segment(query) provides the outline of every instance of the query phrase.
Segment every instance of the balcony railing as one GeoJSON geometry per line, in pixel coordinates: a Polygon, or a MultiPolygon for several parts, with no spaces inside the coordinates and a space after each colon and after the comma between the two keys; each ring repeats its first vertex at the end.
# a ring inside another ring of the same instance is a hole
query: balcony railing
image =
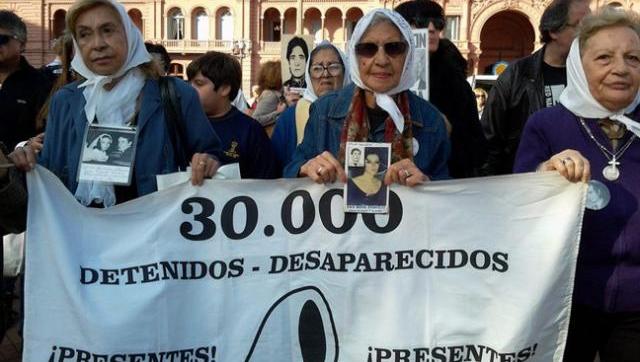
{"type": "MultiPolygon", "coordinates": [[[[262,53],[269,54],[280,54],[281,48],[282,46],[281,42],[268,41],[265,41],[261,42],[261,49],[262,53]]],[[[331,43],[343,51],[346,49],[347,42],[339,42],[335,41],[331,43]]]]}
{"type": "Polygon", "coordinates": [[[227,52],[232,50],[234,42],[231,40],[195,40],[185,39],[179,40],[163,39],[161,40],[154,40],[154,42],[162,44],[170,53],[204,53],[208,51],[216,51],[227,52]]]}

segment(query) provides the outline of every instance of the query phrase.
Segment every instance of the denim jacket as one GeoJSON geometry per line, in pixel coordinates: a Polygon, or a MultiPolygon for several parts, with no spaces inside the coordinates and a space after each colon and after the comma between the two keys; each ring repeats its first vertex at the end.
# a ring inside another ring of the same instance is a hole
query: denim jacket
{"type": "MultiPolygon", "coordinates": [[[[309,120],[305,129],[304,140],[297,148],[290,163],[285,167],[284,177],[292,178],[297,177],[301,166],[309,160],[326,150],[337,156],[340,145],[342,129],[356,86],[352,84],[338,91],[330,93],[314,102],[311,107],[309,120]]],[[[442,115],[433,105],[409,92],[409,105],[413,126],[414,148],[414,162],[419,169],[433,180],[448,179],[448,174],[447,164],[450,152],[450,145],[442,115]],[[416,144],[416,140],[418,147],[416,154],[416,144]]],[[[375,139],[374,142],[383,142],[383,139],[375,139]]]]}
{"type": "MultiPolygon", "coordinates": [[[[77,174],[85,131],[88,124],[84,110],[85,102],[82,89],[78,88],[78,81],[64,87],[53,96],[46,128],[44,147],[37,162],[52,171],[65,185],[73,194],[77,187],[77,174]]],[[[175,160],[173,147],[168,133],[158,82],[154,80],[147,80],[141,92],[142,98],[137,120],[137,130],[138,134],[133,175],[139,197],[157,190],[156,175],[174,172],[178,170],[175,160]]],[[[184,124],[184,143],[186,156],[189,161],[194,152],[208,153],[217,157],[220,152],[220,141],[205,115],[195,90],[184,81],[175,81],[176,91],[180,99],[184,124]]]]}

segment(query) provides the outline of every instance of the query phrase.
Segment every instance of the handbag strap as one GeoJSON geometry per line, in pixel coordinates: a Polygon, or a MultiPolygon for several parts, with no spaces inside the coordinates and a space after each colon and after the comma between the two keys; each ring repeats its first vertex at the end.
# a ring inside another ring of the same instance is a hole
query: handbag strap
{"type": "Polygon", "coordinates": [[[168,76],[163,76],[159,78],[160,97],[164,108],[165,118],[170,139],[174,152],[174,158],[179,170],[186,170],[188,163],[184,150],[184,123],[182,115],[182,111],[180,101],[175,88],[175,78],[168,76]]]}

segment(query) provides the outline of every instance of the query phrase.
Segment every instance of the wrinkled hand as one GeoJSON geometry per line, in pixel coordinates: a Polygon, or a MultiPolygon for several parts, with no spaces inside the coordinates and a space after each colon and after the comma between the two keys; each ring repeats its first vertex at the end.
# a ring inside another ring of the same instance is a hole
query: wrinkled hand
{"type": "Polygon", "coordinates": [[[347,181],[346,173],[337,159],[328,151],[324,151],[323,153],[306,162],[300,169],[299,176],[308,177],[317,183],[333,183],[338,179],[343,182],[347,181]]]}
{"type": "Polygon", "coordinates": [[[548,160],[541,164],[538,169],[542,171],[551,171],[555,170],[557,171],[570,182],[588,182],[591,176],[590,171],[590,162],[577,151],[568,149],[554,155],[548,160]]]}
{"type": "Polygon", "coordinates": [[[294,91],[290,91],[289,87],[285,87],[284,90],[284,97],[288,106],[291,106],[297,103],[297,102],[301,97],[300,93],[294,91]]]}
{"type": "Polygon", "coordinates": [[[37,153],[33,147],[28,144],[21,147],[17,147],[14,151],[9,154],[8,157],[15,165],[17,169],[27,172],[31,170],[35,167],[36,163],[36,155],[37,153]]]}
{"type": "Polygon", "coordinates": [[[27,145],[31,146],[34,150],[36,154],[40,152],[42,150],[44,141],[44,136],[45,136],[44,132],[43,132],[31,138],[27,141],[27,145]]]}
{"type": "Polygon", "coordinates": [[[210,155],[205,153],[196,153],[192,156],[191,165],[191,172],[192,170],[191,179],[192,185],[202,185],[205,178],[210,178],[214,176],[217,171],[220,165],[219,161],[215,159],[210,155]]]}
{"type": "Polygon", "coordinates": [[[395,183],[411,187],[422,184],[429,181],[429,177],[423,174],[419,168],[409,159],[403,159],[392,164],[387,171],[383,182],[388,185],[395,183]]]}

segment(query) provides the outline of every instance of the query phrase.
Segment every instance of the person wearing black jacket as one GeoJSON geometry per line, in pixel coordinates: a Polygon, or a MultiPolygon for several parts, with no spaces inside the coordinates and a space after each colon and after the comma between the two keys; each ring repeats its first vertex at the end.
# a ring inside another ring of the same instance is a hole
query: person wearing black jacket
{"type": "Polygon", "coordinates": [[[399,13],[415,28],[429,28],[429,87],[430,101],[443,113],[451,125],[451,155],[448,163],[450,176],[454,178],[461,178],[479,176],[486,162],[487,144],[480,123],[474,94],[466,79],[467,62],[453,43],[445,38],[440,38],[440,34],[446,25],[443,8],[432,0],[416,0],[403,3],[394,9],[399,13]]]}
{"type": "Polygon", "coordinates": [[[9,150],[13,149],[17,143],[28,139],[38,133],[36,129],[36,115],[48,97],[52,82],[40,71],[31,66],[21,54],[25,48],[27,35],[25,23],[13,12],[6,10],[0,10],[0,111],[0,142],[4,143],[9,150]]]}
{"type": "Polygon", "coordinates": [[[496,83],[490,91],[482,116],[481,121],[489,146],[489,152],[486,173],[492,175],[511,174],[523,127],[530,115],[543,108],[555,105],[566,83],[565,62],[577,27],[584,16],[589,13],[589,0],[555,0],[544,10],[539,27],[542,42],[546,45],[534,53],[511,64],[498,78],[496,83]]]}
{"type": "MultiPolygon", "coordinates": [[[[9,162],[6,156],[7,150],[1,142],[0,145],[0,240],[5,235],[11,233],[18,233],[24,231],[26,225],[27,194],[22,173],[13,168],[6,167],[9,162]]],[[[6,298],[3,290],[0,294],[0,343],[6,331],[12,325],[11,306],[12,298],[6,298]]],[[[0,283],[3,283],[3,250],[0,245],[0,283]]]]}

